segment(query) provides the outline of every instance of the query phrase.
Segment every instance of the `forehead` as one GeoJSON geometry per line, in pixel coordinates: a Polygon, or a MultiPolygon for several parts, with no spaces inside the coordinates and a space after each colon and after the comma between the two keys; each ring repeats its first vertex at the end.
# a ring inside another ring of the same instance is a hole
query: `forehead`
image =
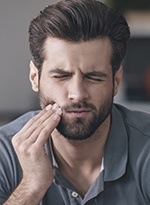
{"type": "Polygon", "coordinates": [[[91,69],[91,68],[95,69],[98,67],[106,67],[110,66],[111,62],[111,44],[108,38],[104,38],[92,40],[84,42],[69,42],[56,38],[48,37],[45,43],[44,50],[45,60],[43,66],[49,67],[49,69],[52,68],[57,68],[55,67],[66,69],[81,68],[82,70],[87,69],[91,69]]]}

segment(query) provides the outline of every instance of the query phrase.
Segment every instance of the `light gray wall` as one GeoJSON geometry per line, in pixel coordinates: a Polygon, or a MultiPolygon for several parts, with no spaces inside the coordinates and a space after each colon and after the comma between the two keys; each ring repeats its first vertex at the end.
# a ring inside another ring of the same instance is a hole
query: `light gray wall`
{"type": "MultiPolygon", "coordinates": [[[[37,108],[37,100],[36,96],[32,90],[28,79],[29,69],[29,63],[31,58],[30,53],[28,46],[28,27],[32,19],[37,16],[40,10],[42,10],[46,6],[56,1],[57,0],[0,0],[0,122],[6,114],[6,118],[11,119],[11,114],[18,113],[22,113],[28,110],[35,109],[37,108]]],[[[123,97],[124,89],[121,89],[120,95],[117,95],[116,101],[126,103],[123,97]]],[[[138,107],[149,111],[149,105],[144,105],[138,104],[136,107],[134,102],[133,108],[138,107]]],[[[105,0],[102,1],[105,2],[105,0]]]]}
{"type": "Polygon", "coordinates": [[[27,110],[34,109],[35,104],[36,106],[34,93],[31,88],[29,80],[28,81],[29,66],[28,66],[31,58],[29,49],[28,48],[28,27],[30,22],[39,12],[41,10],[46,6],[54,2],[54,0],[0,0],[0,113],[9,112],[22,112],[27,110]]]}

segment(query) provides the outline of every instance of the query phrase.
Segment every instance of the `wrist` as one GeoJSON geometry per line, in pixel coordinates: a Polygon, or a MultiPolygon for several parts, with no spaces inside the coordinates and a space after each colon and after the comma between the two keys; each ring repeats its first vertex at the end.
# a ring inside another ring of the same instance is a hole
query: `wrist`
{"type": "Polygon", "coordinates": [[[47,190],[47,188],[41,188],[32,186],[32,183],[28,183],[30,182],[23,179],[22,180],[19,185],[14,191],[8,199],[4,204],[5,205],[14,205],[18,204],[23,205],[38,205],[44,196],[47,190]]]}
{"type": "Polygon", "coordinates": [[[35,200],[39,202],[44,196],[46,192],[50,185],[51,184],[43,184],[36,182],[32,180],[30,180],[22,179],[22,180],[19,186],[23,188],[26,194],[27,196],[28,194],[28,198],[32,199],[34,202],[35,200]]]}

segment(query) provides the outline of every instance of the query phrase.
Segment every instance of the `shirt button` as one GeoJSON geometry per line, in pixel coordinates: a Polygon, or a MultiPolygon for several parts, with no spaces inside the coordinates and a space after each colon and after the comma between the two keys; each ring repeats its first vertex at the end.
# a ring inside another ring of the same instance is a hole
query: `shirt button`
{"type": "Polygon", "coordinates": [[[73,195],[71,196],[75,198],[78,197],[78,192],[77,194],[74,190],[71,195],[73,195]]]}

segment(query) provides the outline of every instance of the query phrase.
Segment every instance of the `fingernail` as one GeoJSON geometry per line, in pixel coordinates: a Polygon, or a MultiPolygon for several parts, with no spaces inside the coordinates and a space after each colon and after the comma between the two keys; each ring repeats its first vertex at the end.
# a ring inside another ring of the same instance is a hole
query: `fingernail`
{"type": "Polygon", "coordinates": [[[54,118],[54,120],[59,120],[60,119],[60,115],[55,113],[54,118]]]}
{"type": "Polygon", "coordinates": [[[47,105],[45,109],[48,110],[49,110],[53,107],[52,106],[50,103],[49,105],[47,105]]]}
{"type": "Polygon", "coordinates": [[[61,115],[62,113],[62,112],[61,108],[58,108],[58,110],[56,112],[57,115],[61,115]]]}
{"type": "Polygon", "coordinates": [[[58,109],[58,105],[56,103],[54,104],[53,104],[52,108],[53,110],[57,110],[58,109]]]}

